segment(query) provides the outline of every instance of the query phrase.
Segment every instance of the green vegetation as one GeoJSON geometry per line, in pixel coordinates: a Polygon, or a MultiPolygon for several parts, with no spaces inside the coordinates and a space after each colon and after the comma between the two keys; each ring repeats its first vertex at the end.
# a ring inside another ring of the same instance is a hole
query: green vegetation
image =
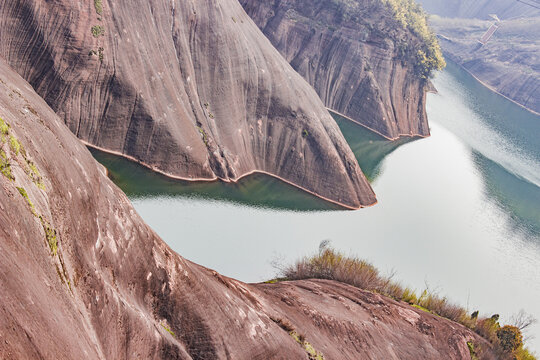
{"type": "MultiPolygon", "coordinates": [[[[373,0],[374,4],[378,3],[383,5],[391,11],[394,17],[403,29],[409,30],[420,39],[420,43],[416,44],[400,39],[394,39],[398,54],[404,60],[412,61],[415,71],[421,79],[427,80],[431,75],[433,71],[443,69],[446,65],[437,37],[429,27],[427,19],[427,15],[419,4],[414,0],[373,0]]],[[[378,32],[384,37],[388,37],[392,36],[391,32],[384,30],[368,20],[365,19],[365,10],[358,0],[331,0],[335,5],[339,7],[344,20],[363,24],[373,32],[378,32]]],[[[364,69],[368,71],[369,67],[364,69]]]]}
{"type": "Polygon", "coordinates": [[[16,187],[19,192],[21,195],[27,202],[30,207],[33,214],[35,214],[35,209],[34,205],[30,199],[29,198],[27,193],[25,189],[21,187],[16,187]]]}
{"type": "Polygon", "coordinates": [[[43,182],[43,179],[39,171],[35,165],[32,161],[26,158],[26,155],[25,158],[29,169],[27,173],[36,186],[42,190],[45,190],[45,186],[43,182]]]}
{"type": "Polygon", "coordinates": [[[308,342],[306,340],[304,335],[300,334],[299,334],[294,330],[289,333],[297,343],[301,345],[304,349],[308,355],[309,360],[324,360],[324,358],[323,354],[319,352],[308,342]]]}
{"type": "Polygon", "coordinates": [[[8,135],[9,131],[9,124],[7,124],[1,117],[0,119],[0,134],[4,135],[8,135]]]}
{"type": "Polygon", "coordinates": [[[99,25],[96,25],[91,28],[92,35],[96,38],[97,38],[104,35],[105,34],[105,30],[103,26],[99,25]]]}
{"type": "Polygon", "coordinates": [[[273,321],[290,335],[297,343],[301,345],[306,352],[310,360],[324,360],[323,354],[316,350],[306,339],[304,335],[297,332],[294,327],[288,320],[284,319],[277,319],[271,317],[272,322],[273,321]]]}
{"type": "MultiPolygon", "coordinates": [[[[12,153],[16,158],[20,153],[29,167],[23,169],[35,185],[42,190],[45,190],[43,179],[35,165],[28,157],[25,149],[18,139],[9,131],[10,127],[7,123],[0,118],[0,127],[2,135],[2,142],[0,142],[0,146],[2,146],[4,141],[4,136],[9,136],[9,145],[12,153]]],[[[12,173],[11,163],[5,151],[0,149],[0,172],[10,180],[14,181],[15,179],[12,173]]]]}
{"type": "Polygon", "coordinates": [[[104,49],[103,47],[99,47],[98,50],[98,57],[101,63],[102,61],[103,63],[104,57],[104,49]]]}
{"type": "Polygon", "coordinates": [[[161,323],[159,324],[172,336],[176,338],[176,334],[165,324],[161,323]]]}
{"type": "Polygon", "coordinates": [[[208,148],[209,143],[207,134],[204,129],[200,126],[197,126],[197,128],[199,132],[200,133],[204,143],[208,148]]]}
{"type": "Polygon", "coordinates": [[[21,150],[21,145],[19,141],[12,135],[10,135],[10,146],[11,150],[15,153],[15,156],[18,156],[21,150]]]}
{"type": "Polygon", "coordinates": [[[264,282],[266,284],[272,284],[277,283],[281,281],[285,281],[288,279],[284,278],[274,278],[276,279],[272,279],[264,282]]]}
{"type": "Polygon", "coordinates": [[[380,0],[390,7],[396,19],[404,28],[408,29],[418,36],[423,42],[421,48],[416,49],[414,55],[416,59],[415,68],[419,76],[425,79],[429,78],[433,70],[442,70],[446,65],[437,37],[429,27],[427,20],[427,15],[419,4],[414,0],[380,0]]]}
{"type": "MultiPolygon", "coordinates": [[[[426,288],[419,296],[412,290],[392,280],[392,276],[382,276],[374,266],[367,262],[356,257],[345,256],[331,248],[328,241],[323,241],[320,245],[318,254],[300,259],[293,264],[281,268],[282,278],[289,280],[297,280],[314,278],[340,281],[368,291],[376,292],[394,299],[404,301],[416,308],[448,319],[460,323],[469,328],[492,343],[495,351],[499,353],[502,359],[530,360],[535,358],[524,348],[521,330],[534,322],[534,319],[521,316],[517,323],[521,324],[521,328],[508,325],[501,327],[499,323],[499,315],[493,315],[492,317],[479,319],[477,310],[469,316],[467,310],[450,302],[446,297],[442,297],[426,288]]],[[[475,353],[481,358],[480,350],[476,348],[475,353]]],[[[277,323],[284,328],[283,324],[277,323]]]]}
{"type": "Polygon", "coordinates": [[[45,220],[43,216],[40,215],[39,218],[42,224],[46,236],[46,240],[49,247],[53,256],[57,255],[58,248],[57,233],[55,229],[51,227],[49,223],[45,220]]]}
{"type": "Polygon", "coordinates": [[[6,154],[3,150],[0,150],[0,172],[7,178],[12,181],[16,180],[15,179],[12,173],[10,160],[8,158],[6,154]]]}
{"type": "Polygon", "coordinates": [[[520,330],[516,326],[505,325],[497,330],[496,334],[499,341],[500,346],[503,351],[507,353],[512,353],[516,350],[523,345],[523,337],[520,330]]]}
{"type": "Polygon", "coordinates": [[[302,132],[302,136],[303,138],[307,138],[309,135],[309,134],[308,130],[304,129],[302,132]]]}
{"type": "Polygon", "coordinates": [[[476,352],[474,343],[472,341],[468,341],[467,344],[471,356],[471,360],[479,360],[479,359],[476,352]]]}
{"type": "Polygon", "coordinates": [[[98,15],[102,15],[103,13],[103,9],[102,0],[94,0],[94,4],[95,10],[98,15]]]}

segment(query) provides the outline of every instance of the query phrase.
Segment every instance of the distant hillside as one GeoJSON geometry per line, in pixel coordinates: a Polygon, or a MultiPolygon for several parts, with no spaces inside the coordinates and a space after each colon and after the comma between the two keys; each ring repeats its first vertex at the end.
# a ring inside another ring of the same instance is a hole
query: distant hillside
{"type": "Polygon", "coordinates": [[[499,23],[499,28],[485,46],[481,46],[478,41],[493,22],[473,19],[451,19],[431,16],[431,24],[441,37],[441,45],[447,57],[458,63],[491,88],[533,111],[540,113],[540,36],[540,17],[505,20],[499,23]]]}
{"type": "Polygon", "coordinates": [[[496,14],[501,19],[508,19],[520,16],[524,16],[531,17],[540,16],[540,9],[536,9],[516,0],[418,0],[428,13],[446,17],[456,18],[469,18],[486,19],[491,14],[496,14]]]}

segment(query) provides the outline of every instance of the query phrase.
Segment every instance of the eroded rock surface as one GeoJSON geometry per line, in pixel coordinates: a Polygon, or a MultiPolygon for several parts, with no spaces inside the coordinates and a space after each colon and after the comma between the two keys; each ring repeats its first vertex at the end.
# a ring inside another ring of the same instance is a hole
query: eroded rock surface
{"type": "Polygon", "coordinates": [[[250,19],[236,0],[186,0],[127,1],[91,0],[80,2],[68,0],[16,0],[0,2],[0,53],[17,72],[28,81],[79,138],[95,146],[134,158],[154,169],[180,178],[233,181],[254,171],[267,172],[327,199],[352,208],[375,204],[375,197],[345,139],[313,89],[290,67],[250,19]]]}
{"type": "Polygon", "coordinates": [[[107,178],[105,170],[27,83],[0,59],[0,107],[2,151],[0,158],[0,308],[0,359],[308,359],[308,349],[313,348],[328,359],[361,359],[368,354],[371,359],[469,359],[466,342],[471,339],[488,347],[483,340],[463,327],[400,303],[345,285],[327,281],[302,281],[277,284],[249,285],[224,277],[213,271],[187,261],[172,251],[139,217],[124,194],[107,178]],[[286,320],[298,335],[293,336],[282,328],[286,320]],[[312,346],[300,345],[296,340],[301,334],[312,346]]]}
{"type": "Polygon", "coordinates": [[[246,10],[273,44],[290,63],[315,89],[327,107],[389,138],[395,139],[401,135],[430,135],[425,109],[427,84],[414,72],[414,66],[405,50],[420,43],[419,39],[395,20],[390,9],[383,5],[382,1],[354,0],[355,6],[350,6],[348,1],[334,0],[317,0],[313,1],[295,0],[240,0],[246,10]]]}

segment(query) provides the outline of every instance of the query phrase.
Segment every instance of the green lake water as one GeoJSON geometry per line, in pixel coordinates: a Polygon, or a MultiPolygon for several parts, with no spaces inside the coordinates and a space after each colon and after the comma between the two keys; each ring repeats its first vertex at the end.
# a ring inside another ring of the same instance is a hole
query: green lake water
{"type": "MultiPolygon", "coordinates": [[[[367,259],[384,272],[394,272],[403,283],[421,290],[427,285],[472,310],[478,309],[485,315],[500,313],[503,321],[522,308],[540,320],[540,184],[540,118],[488,90],[451,62],[433,81],[440,93],[429,94],[427,108],[432,134],[430,138],[414,140],[406,139],[393,143],[349,121],[337,118],[338,123],[377,195],[379,202],[376,206],[356,211],[343,210],[268,176],[254,175],[241,180],[238,184],[214,183],[189,183],[167,179],[125,159],[94,151],[94,156],[108,168],[113,179],[127,194],[140,214],[173,249],[188,259],[217,270],[225,275],[249,282],[263,281],[275,276],[274,262],[286,263],[316,251],[320,241],[330,239],[335,248],[367,259]]],[[[540,351],[540,326],[530,330],[539,335],[528,343],[536,350],[540,351]]]]}

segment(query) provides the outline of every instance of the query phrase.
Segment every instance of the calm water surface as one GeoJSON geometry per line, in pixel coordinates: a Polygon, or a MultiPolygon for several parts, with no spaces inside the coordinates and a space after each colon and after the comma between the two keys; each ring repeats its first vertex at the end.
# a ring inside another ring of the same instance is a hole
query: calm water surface
{"type": "MultiPolygon", "coordinates": [[[[166,179],[123,159],[95,152],[95,156],[109,168],[116,183],[130,196],[137,211],[178,253],[191,260],[247,282],[267,280],[276,274],[271,262],[277,259],[285,263],[316,251],[320,240],[330,239],[335,248],[368,259],[384,272],[395,271],[402,282],[421,290],[427,285],[472,310],[479,309],[486,315],[498,312],[504,320],[522,308],[540,318],[540,119],[501,97],[491,93],[451,63],[448,68],[433,80],[440,93],[427,97],[432,136],[426,139],[390,143],[370,132],[345,120],[337,120],[378,196],[379,205],[357,211],[343,211],[267,176],[255,175],[235,184],[206,183],[190,184],[166,179]]],[[[540,326],[530,332],[538,336],[528,344],[540,353],[540,326]]]]}

